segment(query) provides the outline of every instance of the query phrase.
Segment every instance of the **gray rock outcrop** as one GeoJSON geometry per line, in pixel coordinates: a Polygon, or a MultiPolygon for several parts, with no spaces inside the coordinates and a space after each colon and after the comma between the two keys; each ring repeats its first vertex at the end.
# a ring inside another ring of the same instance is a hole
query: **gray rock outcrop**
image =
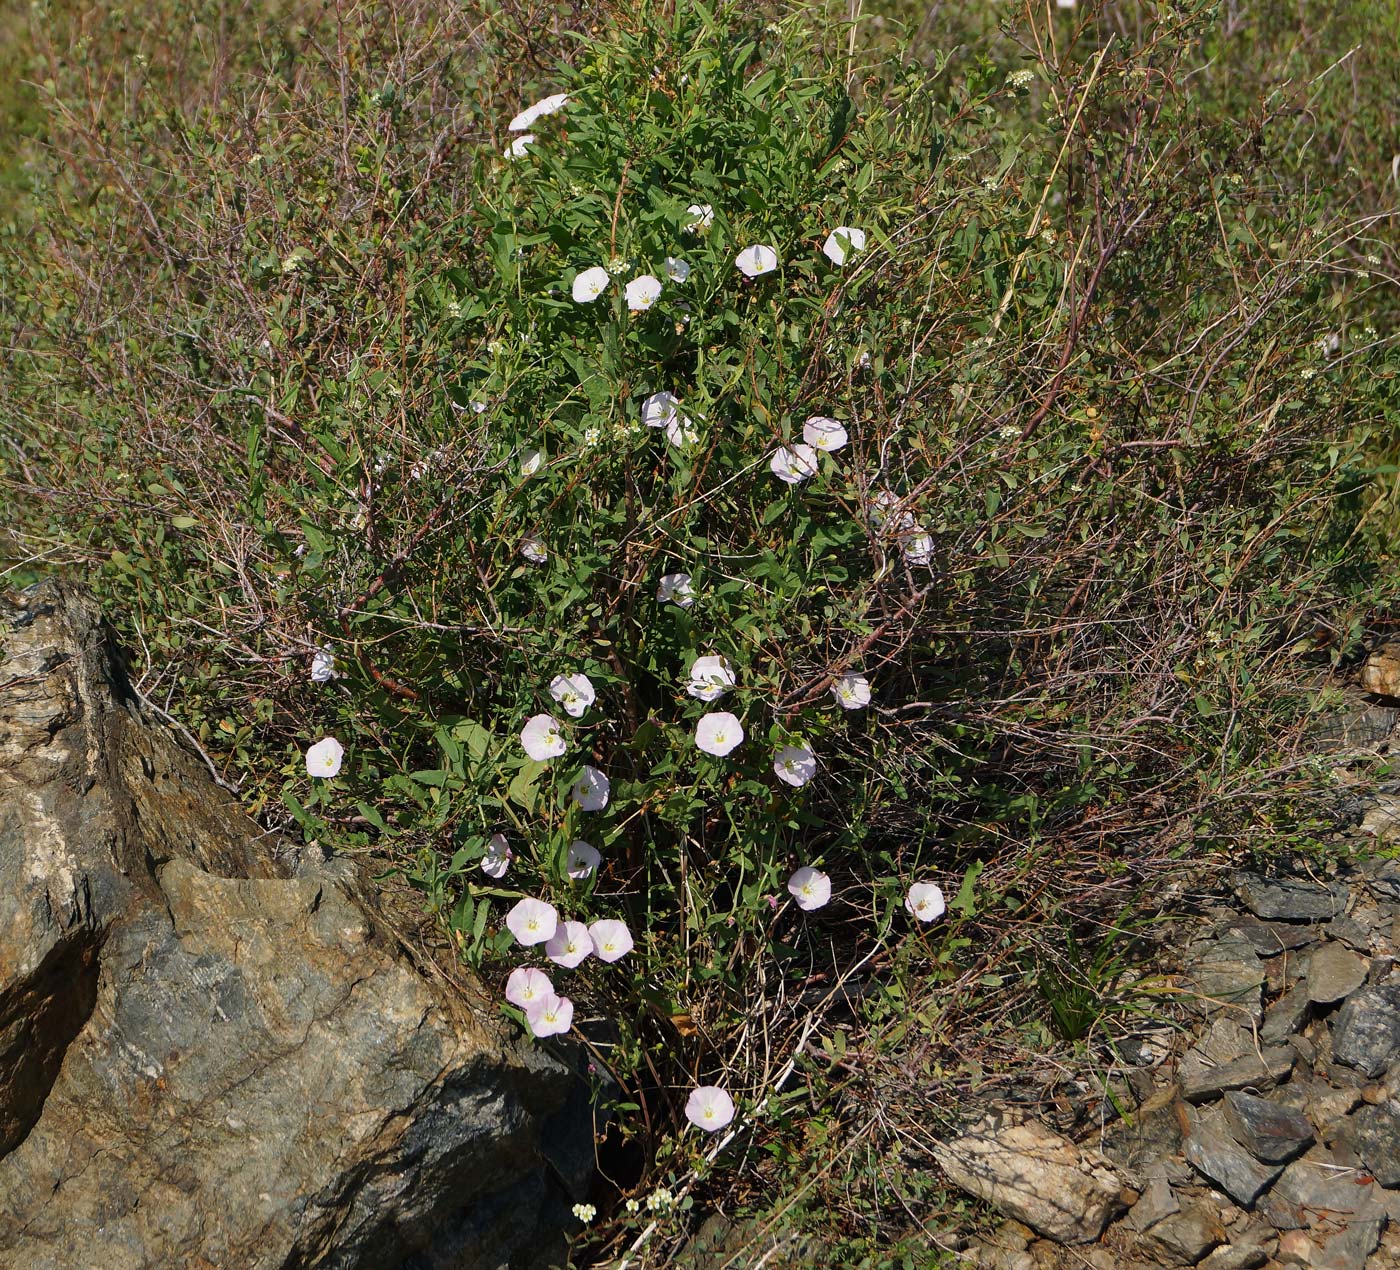
{"type": "Polygon", "coordinates": [[[531,1268],[562,1263],[568,1210],[590,1181],[592,1133],[585,1088],[565,1064],[509,1041],[486,1009],[475,1009],[416,970],[358,888],[351,865],[279,853],[169,734],[146,717],[91,601],[70,586],[46,582],[0,606],[0,1230],[0,1267],[39,1270],[160,1267],[531,1268]]]}

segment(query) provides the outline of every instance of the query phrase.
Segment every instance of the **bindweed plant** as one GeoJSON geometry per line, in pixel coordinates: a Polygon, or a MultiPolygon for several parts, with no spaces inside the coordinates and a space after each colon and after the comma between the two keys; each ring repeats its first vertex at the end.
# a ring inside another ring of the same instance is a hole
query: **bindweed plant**
{"type": "MultiPolygon", "coordinates": [[[[696,3],[624,6],[588,35],[517,30],[508,14],[398,0],[281,27],[269,61],[169,39],[132,14],[85,33],[124,51],[123,93],[99,91],[39,32],[50,161],[30,182],[44,216],[3,236],[4,387],[16,408],[0,463],[26,510],[10,522],[12,562],[89,569],[140,651],[134,684],[177,716],[258,816],[410,881],[449,943],[524,1033],[582,1038],[626,1134],[640,1133],[685,1205],[734,1141],[818,1187],[854,1145],[882,1167],[965,1102],[1027,1019],[1082,1037],[1114,1015],[1117,946],[1090,933],[1179,861],[1286,831],[1274,800],[1302,714],[1297,674],[1350,656],[1382,577],[1368,455],[1394,431],[1394,350],[1368,326],[1390,256],[1377,220],[1318,187],[1297,139],[1191,94],[1218,51],[1211,7],[1026,9],[910,57],[891,31],[696,3]],[[1024,955],[1051,921],[1074,975],[1024,955]]],[[[911,1147],[885,1210],[902,1213],[921,1162],[911,1147]]]]}

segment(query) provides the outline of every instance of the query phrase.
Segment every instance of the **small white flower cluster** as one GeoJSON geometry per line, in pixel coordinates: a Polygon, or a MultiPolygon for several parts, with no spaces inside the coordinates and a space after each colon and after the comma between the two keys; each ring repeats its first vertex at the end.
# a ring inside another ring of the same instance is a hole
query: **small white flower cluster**
{"type": "Polygon", "coordinates": [[[646,1199],[646,1208],[651,1212],[655,1213],[668,1210],[674,1206],[675,1201],[673,1193],[667,1188],[661,1187],[652,1192],[646,1199]]]}
{"type": "Polygon", "coordinates": [[[597,1216],[596,1207],[591,1204],[579,1203],[572,1207],[571,1212],[576,1219],[585,1224],[591,1223],[597,1216]]]}

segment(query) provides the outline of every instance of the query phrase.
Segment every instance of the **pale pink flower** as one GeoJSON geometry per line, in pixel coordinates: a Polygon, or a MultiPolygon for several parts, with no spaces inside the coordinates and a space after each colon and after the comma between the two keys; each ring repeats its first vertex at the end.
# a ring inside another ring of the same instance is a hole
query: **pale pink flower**
{"type": "Polygon", "coordinates": [[[561,110],[568,101],[568,94],[560,93],[548,96],[530,106],[512,118],[507,127],[509,131],[515,132],[526,131],[540,118],[561,110]]]}
{"type": "Polygon", "coordinates": [[[711,655],[698,657],[691,667],[687,688],[688,694],[706,702],[712,702],[725,695],[736,682],[734,673],[727,659],[722,656],[711,655]]]}
{"type": "Polygon", "coordinates": [[[817,468],[817,455],[812,446],[804,443],[797,443],[790,447],[784,446],[775,451],[770,460],[770,470],[783,482],[789,484],[799,483],[815,475],[817,468]]]}
{"type": "Polygon", "coordinates": [[[757,244],[742,249],[736,257],[735,262],[737,268],[746,276],[751,278],[763,275],[776,269],[778,261],[776,253],[772,247],[764,244],[757,244]]]}
{"type": "Polygon", "coordinates": [[[593,946],[586,924],[576,921],[568,921],[560,924],[554,935],[545,945],[545,953],[553,963],[567,969],[574,969],[584,960],[593,954],[593,946]]]}
{"type": "Polygon", "coordinates": [[[595,690],[587,676],[581,672],[569,675],[558,675],[551,681],[550,688],[551,695],[565,710],[572,717],[577,718],[583,715],[596,698],[595,690]]]}
{"type": "Polygon", "coordinates": [[[863,229],[842,226],[837,228],[829,234],[822,248],[824,254],[838,267],[844,265],[848,258],[864,250],[867,244],[867,235],[863,229]]]}
{"type": "Polygon", "coordinates": [[[832,683],[831,692],[843,709],[850,710],[861,709],[868,705],[871,699],[871,690],[868,680],[862,676],[854,674],[847,674],[839,677],[832,683]]]}
{"type": "Polygon", "coordinates": [[[606,774],[594,767],[585,765],[571,788],[571,796],[574,803],[582,810],[588,812],[600,811],[607,807],[610,796],[610,781],[606,774]]]}
{"type": "Polygon", "coordinates": [[[929,882],[913,883],[909,888],[905,901],[906,910],[919,921],[926,923],[934,921],[946,911],[945,897],[940,886],[929,882]]]}
{"type": "Polygon", "coordinates": [[[653,307],[662,292],[662,283],[651,274],[643,274],[626,283],[625,295],[629,310],[633,312],[643,312],[653,307]]]}
{"type": "Polygon", "coordinates": [[[569,877],[576,881],[586,880],[594,873],[601,861],[601,855],[597,849],[585,841],[577,840],[570,845],[567,858],[567,872],[569,877]]]}
{"type": "Polygon", "coordinates": [[[724,1089],[714,1086],[704,1086],[694,1089],[687,1100],[685,1114],[690,1123],[707,1132],[715,1132],[727,1126],[734,1118],[735,1108],[731,1097],[724,1089]]]}
{"type": "Polygon", "coordinates": [[[537,761],[545,761],[561,755],[566,752],[567,747],[559,722],[549,715],[541,713],[529,718],[520,735],[522,745],[529,757],[537,761]]]}
{"type": "Polygon", "coordinates": [[[611,963],[620,959],[632,950],[634,946],[633,938],[625,922],[617,919],[602,919],[592,923],[588,929],[595,953],[602,961],[611,963]]]}
{"type": "Polygon", "coordinates": [[[506,917],[506,925],[519,943],[526,946],[544,943],[554,935],[558,924],[557,912],[551,904],[535,898],[527,897],[518,901],[506,917]]]}
{"type": "Polygon", "coordinates": [[[838,420],[822,416],[812,416],[806,420],[803,430],[804,441],[819,452],[832,453],[844,447],[848,441],[848,432],[838,420]]]}
{"type": "Polygon", "coordinates": [[[795,787],[804,786],[816,775],[817,762],[811,750],[804,746],[785,746],[779,749],[774,759],[773,768],[776,775],[785,782],[795,787]]]}
{"type": "Polygon", "coordinates": [[[606,290],[610,282],[610,274],[604,266],[594,266],[580,272],[575,276],[571,288],[572,297],[577,304],[591,304],[606,290]]]}
{"type": "Polygon", "coordinates": [[[328,736],[310,746],[305,755],[305,764],[308,775],[314,778],[330,779],[336,776],[342,768],[344,748],[338,740],[333,737],[328,736]]]}
{"type": "Polygon", "coordinates": [[[310,676],[313,683],[324,683],[338,677],[338,672],[336,666],[336,659],[331,648],[327,646],[320,649],[314,654],[311,665],[310,676]]]}
{"type": "Polygon", "coordinates": [[[821,908],[829,901],[832,889],[828,875],[810,866],[804,866],[797,869],[788,881],[787,888],[799,907],[805,911],[811,911],[821,908]]]}
{"type": "Polygon", "coordinates": [[[484,855],[480,863],[481,870],[488,876],[494,879],[499,879],[505,876],[514,853],[503,834],[498,833],[491,836],[487,843],[484,855]]]}
{"type": "Polygon", "coordinates": [[[656,594],[659,601],[673,603],[682,608],[689,608],[694,604],[695,598],[691,575],[684,573],[674,573],[661,576],[656,594]]]}
{"type": "Polygon", "coordinates": [[[570,1030],[573,1014],[573,1003],[566,997],[560,997],[551,992],[541,1001],[535,1003],[527,1012],[527,1019],[532,1033],[537,1039],[566,1033],[570,1030]]]}
{"type": "Polygon", "coordinates": [[[728,711],[707,713],[699,721],[696,732],[696,744],[703,752],[720,757],[727,755],[744,740],[744,731],[737,717],[728,711]]]}
{"type": "Polygon", "coordinates": [[[521,967],[512,971],[507,981],[505,992],[506,1000],[526,1011],[553,991],[551,982],[547,975],[539,969],[521,967]]]}
{"type": "Polygon", "coordinates": [[[669,392],[663,390],[652,394],[643,400],[641,407],[641,419],[646,426],[654,428],[666,428],[678,418],[679,399],[669,392]]]}

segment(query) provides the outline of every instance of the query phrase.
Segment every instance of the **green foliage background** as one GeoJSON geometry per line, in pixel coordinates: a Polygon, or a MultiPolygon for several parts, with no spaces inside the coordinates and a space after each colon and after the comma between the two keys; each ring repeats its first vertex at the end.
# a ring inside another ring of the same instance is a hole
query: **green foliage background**
{"type": "MultiPolygon", "coordinates": [[[[87,576],[130,638],[141,692],[181,721],[263,822],[366,857],[418,887],[438,932],[494,986],[515,956],[499,919],[515,894],[548,894],[571,916],[626,915],[640,938],[632,961],[576,977],[597,1059],[626,1090],[619,1132],[644,1145],[628,1184],[685,1174],[695,1150],[669,1134],[689,1082],[715,1079],[767,1111],[751,1131],[767,1162],[730,1161],[698,1190],[817,1224],[843,1264],[898,1264],[909,1211],[931,1226],[957,1219],[922,1174],[922,1143],[1018,1045],[1047,1050],[1092,1036],[1111,994],[1112,941],[1184,853],[1205,861],[1295,835],[1296,735],[1315,703],[1299,682],[1349,657],[1393,603],[1397,439],[1395,102],[1400,24],[1384,3],[1289,14],[1219,5],[824,11],[625,4],[606,11],[392,2],[337,7],[35,8],[0,110],[17,122],[0,189],[2,547],[12,583],[58,568],[87,576]],[[704,707],[682,691],[690,660],[727,655],[749,741],[727,761],[704,759],[689,740],[704,707]],[[557,673],[586,670],[600,694],[556,765],[527,761],[515,737],[557,673]],[[809,483],[780,485],[766,463],[812,413],[841,418],[853,438],[809,483]],[[819,915],[769,905],[794,865],[821,861],[838,899],[819,915]],[[505,120],[530,99],[570,91],[526,158],[507,163],[505,120]],[[701,440],[680,448],[639,423],[640,400],[661,388],[677,393],[701,440]],[[693,267],[647,314],[627,313],[621,285],[674,255],[693,267]],[[927,875],[949,892],[949,921],[912,933],[899,906],[907,881],[927,875]],[[797,792],[773,780],[772,748],[799,738],[819,754],[819,779],[797,792]],[[346,773],[312,789],[299,756],[326,732],[347,743],[346,773]],[[583,760],[613,777],[609,811],[585,818],[566,797],[583,760]],[[864,226],[870,247],[839,271],[818,250],[830,228],[864,226]],[[848,669],[872,678],[872,710],[842,713],[825,689],[848,669]],[[511,836],[516,867],[497,885],[476,868],[489,833],[511,836]],[[592,307],[569,298],[576,271],[616,262],[622,271],[592,307]],[[563,869],[578,835],[604,849],[604,870],[581,887],[563,869]],[[756,240],[776,247],[778,272],[744,281],[733,254],[756,240]],[[900,552],[902,513],[933,535],[930,566],[900,552]],[[660,574],[694,575],[693,609],[656,602],[660,574]],[[306,682],[312,651],[330,643],[344,674],[330,686],[306,682]],[[690,203],[715,206],[709,232],[686,232],[690,203]],[[549,546],[542,567],[518,555],[529,536],[549,546]],[[788,1055],[806,1082],[772,1089],[788,1055]],[[892,519],[870,515],[881,490],[899,501],[892,519]],[[527,480],[519,460],[536,448],[547,463],[527,480]]],[[[629,1237],[621,1210],[595,1234],[595,1253],[629,1237]]]]}

